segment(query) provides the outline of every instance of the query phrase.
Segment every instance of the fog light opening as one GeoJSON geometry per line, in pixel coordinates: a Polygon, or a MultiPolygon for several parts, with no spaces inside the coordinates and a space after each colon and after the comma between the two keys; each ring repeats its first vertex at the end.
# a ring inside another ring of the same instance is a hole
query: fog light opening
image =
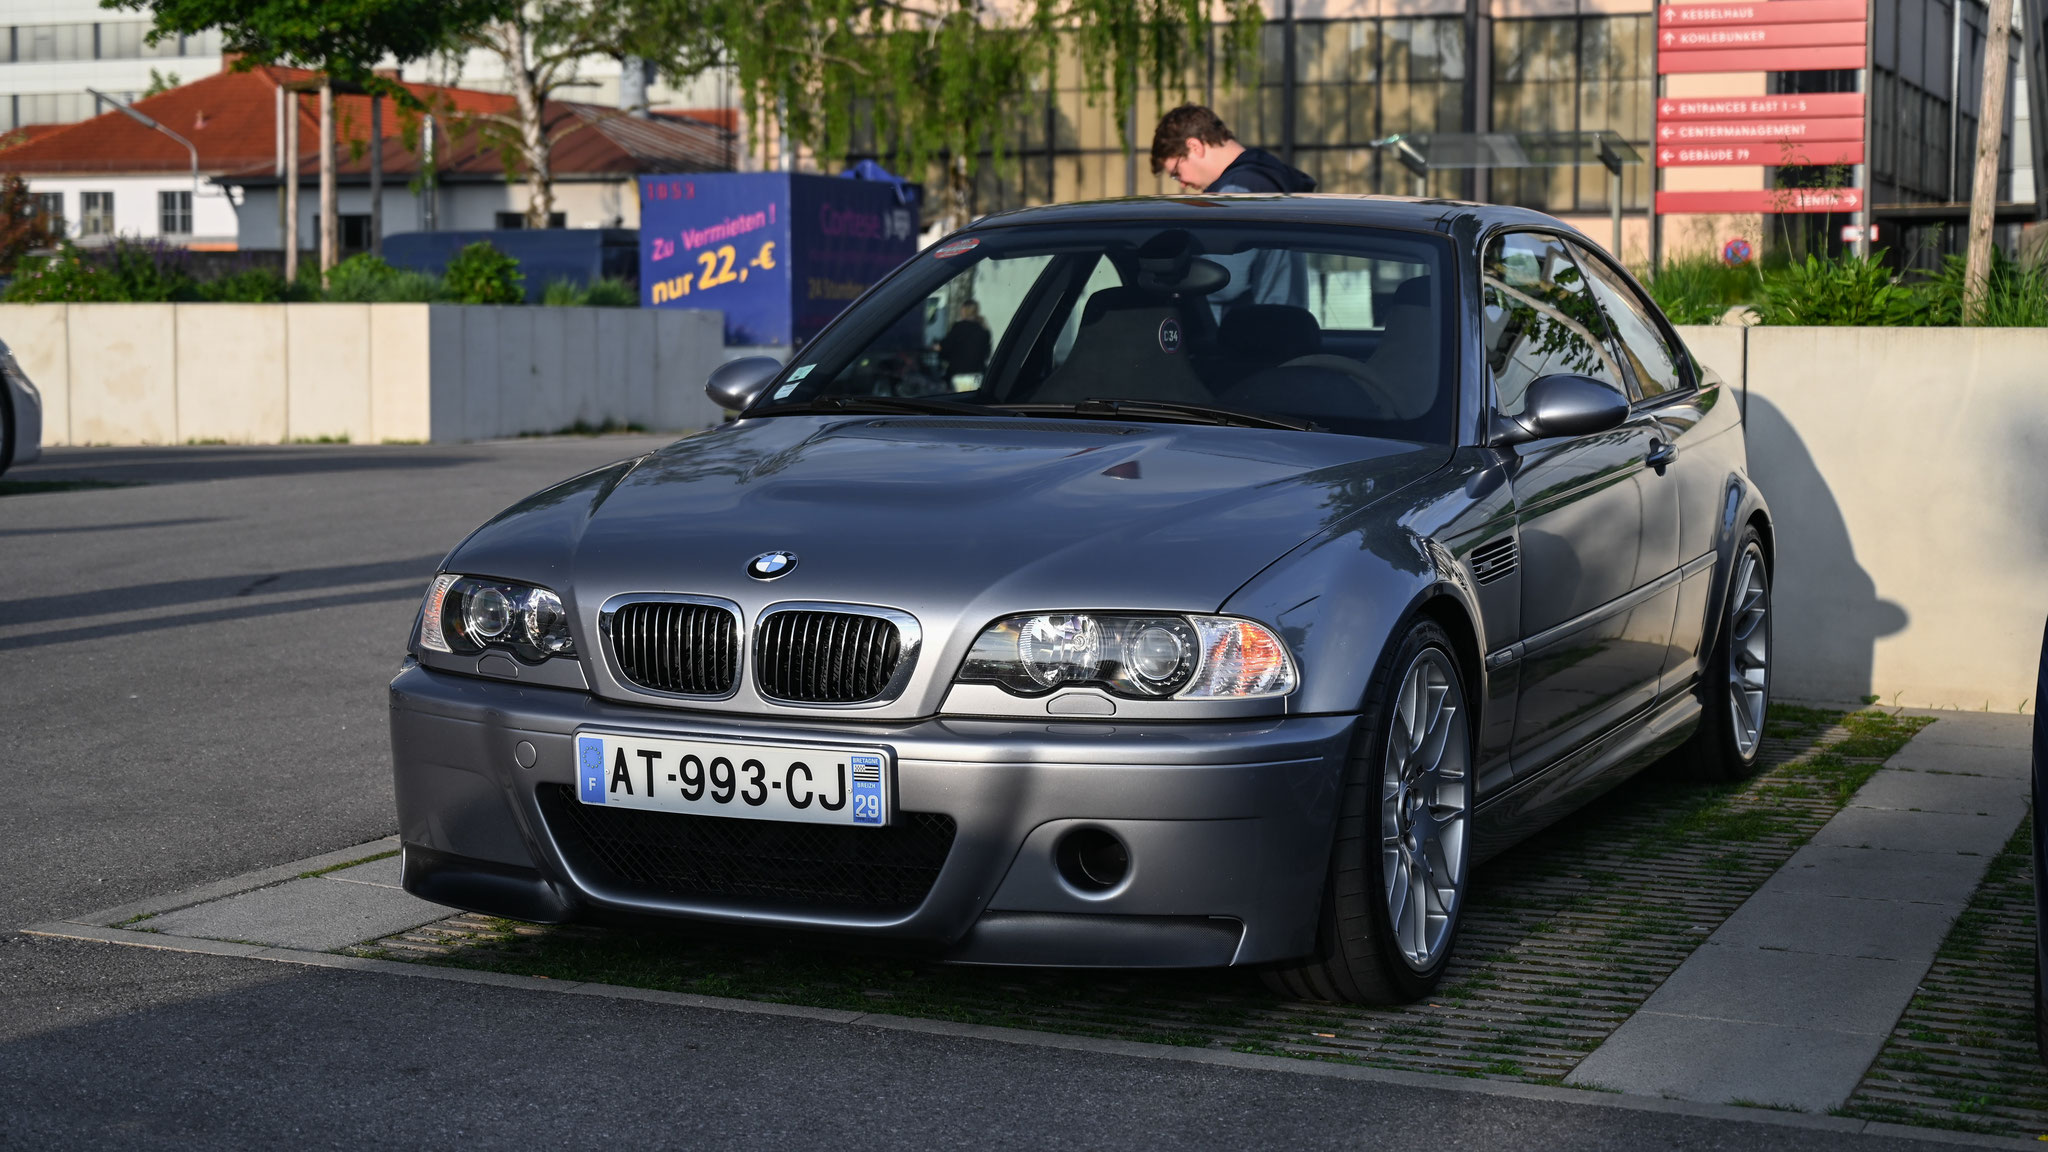
{"type": "Polygon", "coordinates": [[[1116,888],[1128,875],[1130,863],[1129,854],[1123,843],[1110,833],[1098,828],[1079,828],[1064,835],[1056,846],[1056,864],[1061,877],[1075,889],[1087,893],[1103,893],[1116,888]]]}

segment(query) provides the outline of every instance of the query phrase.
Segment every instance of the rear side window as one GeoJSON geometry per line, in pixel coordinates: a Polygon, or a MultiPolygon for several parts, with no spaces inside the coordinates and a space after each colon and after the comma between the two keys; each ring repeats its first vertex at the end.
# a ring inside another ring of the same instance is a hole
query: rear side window
{"type": "Polygon", "coordinates": [[[1686,383],[1677,357],[1648,309],[1623,278],[1596,258],[1581,254],[1579,261],[1586,273],[1591,290],[1602,306],[1617,340],[1621,354],[1628,362],[1642,397],[1651,397],[1685,388],[1686,383]]]}
{"type": "Polygon", "coordinates": [[[1529,384],[1544,375],[1568,373],[1592,377],[1625,391],[1624,377],[1605,337],[1605,323],[1581,269],[1560,239],[1540,233],[1509,233],[1490,242],[1483,265],[1482,320],[1488,365],[1493,378],[1498,411],[1511,416],[1521,413],[1529,384]]]}

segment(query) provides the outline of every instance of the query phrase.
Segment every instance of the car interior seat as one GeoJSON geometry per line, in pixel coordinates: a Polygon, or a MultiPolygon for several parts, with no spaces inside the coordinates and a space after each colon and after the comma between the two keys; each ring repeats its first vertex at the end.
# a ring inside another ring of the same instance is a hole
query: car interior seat
{"type": "Polygon", "coordinates": [[[1398,419],[1415,419],[1427,413],[1436,402],[1440,387],[1439,372],[1441,332],[1433,302],[1432,277],[1416,276],[1402,282],[1393,294],[1382,320],[1383,337],[1364,363],[1381,397],[1398,419]]]}
{"type": "MultiPolygon", "coordinates": [[[[1066,358],[1029,399],[1039,403],[1077,403],[1094,397],[1205,404],[1214,398],[1191,364],[1193,343],[1199,334],[1181,299],[1124,285],[1098,290],[1087,299],[1073,347],[1066,358]]],[[[1197,296],[1193,302],[1198,309],[1207,307],[1197,296]]]]}

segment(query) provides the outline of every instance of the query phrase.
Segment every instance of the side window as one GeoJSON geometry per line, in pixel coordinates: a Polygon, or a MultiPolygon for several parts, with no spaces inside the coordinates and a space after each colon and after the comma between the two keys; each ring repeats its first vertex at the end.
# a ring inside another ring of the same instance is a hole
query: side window
{"type": "Polygon", "coordinates": [[[1541,376],[1566,372],[1588,376],[1625,390],[1621,372],[1605,338],[1605,325],[1580,268],[1559,238],[1537,233],[1509,233],[1489,243],[1483,265],[1482,323],[1488,364],[1494,381],[1497,409],[1508,416],[1521,413],[1528,385],[1541,376]]]}
{"type": "MultiPolygon", "coordinates": [[[[1011,258],[977,260],[934,288],[918,308],[879,334],[850,364],[819,386],[820,394],[920,396],[979,390],[991,356],[1018,315],[1023,298],[1052,262],[1052,256],[1036,255],[1011,258]]],[[[793,382],[784,385],[780,393],[795,391],[793,382]]]]}
{"type": "Polygon", "coordinates": [[[1586,272],[1589,285],[1605,311],[1624,357],[1628,360],[1642,397],[1650,397],[1684,388],[1686,384],[1679,360],[1645,305],[1623,278],[1597,258],[1581,254],[1579,262],[1586,272]]]}

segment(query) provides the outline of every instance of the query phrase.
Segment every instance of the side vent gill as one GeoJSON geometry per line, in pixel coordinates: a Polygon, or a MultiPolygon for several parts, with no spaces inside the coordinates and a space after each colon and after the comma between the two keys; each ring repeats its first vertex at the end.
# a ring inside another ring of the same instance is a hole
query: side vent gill
{"type": "Polygon", "coordinates": [[[1483,586],[1492,584],[1514,572],[1517,565],[1517,553],[1515,539],[1511,536],[1506,536],[1483,545],[1470,553],[1469,562],[1477,582],[1483,586]]]}

